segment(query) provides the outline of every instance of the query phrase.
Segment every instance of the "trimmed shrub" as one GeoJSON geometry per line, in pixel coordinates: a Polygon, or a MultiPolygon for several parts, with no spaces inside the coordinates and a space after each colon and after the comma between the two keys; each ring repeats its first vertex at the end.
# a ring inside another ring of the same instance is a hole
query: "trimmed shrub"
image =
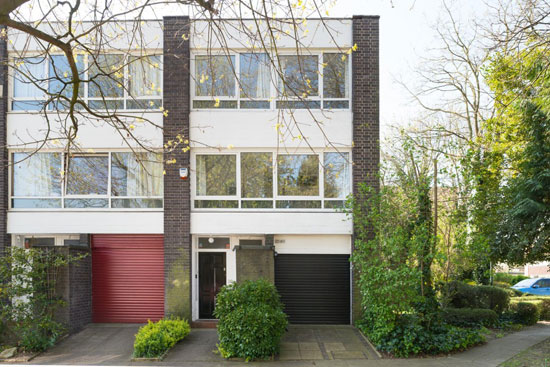
{"type": "Polygon", "coordinates": [[[540,320],[550,321],[550,297],[540,296],[531,296],[529,297],[524,297],[518,298],[520,297],[511,298],[511,305],[519,302],[530,303],[534,304],[539,310],[540,314],[540,320]]]}
{"type": "Polygon", "coordinates": [[[498,324],[498,316],[496,312],[490,309],[454,308],[445,308],[447,309],[442,309],[441,314],[444,321],[449,324],[462,327],[471,327],[482,326],[491,327],[498,324]]]}
{"type": "Polygon", "coordinates": [[[136,334],[134,345],[134,357],[139,358],[156,358],[161,356],[169,350],[178,342],[184,339],[189,333],[191,329],[187,321],[175,318],[176,319],[163,319],[156,322],[149,321],[147,325],[141,327],[136,334]]]}
{"type": "Polygon", "coordinates": [[[506,310],[508,308],[510,296],[506,290],[497,287],[489,286],[474,286],[456,281],[445,284],[442,290],[443,298],[443,302],[446,307],[457,308],[477,308],[490,309],[499,314],[506,310]]]}
{"type": "MultiPolygon", "coordinates": [[[[382,335],[376,340],[372,340],[376,345],[376,349],[393,354],[396,357],[407,357],[411,355],[428,354],[434,355],[456,351],[464,350],[485,341],[485,338],[479,329],[468,329],[450,325],[436,321],[428,326],[423,324],[416,317],[402,315],[399,319],[394,329],[386,334],[382,335]]],[[[365,334],[369,335],[369,326],[365,323],[360,323],[357,325],[365,334]]]]}
{"type": "Polygon", "coordinates": [[[506,273],[495,273],[493,277],[494,281],[493,283],[498,282],[502,282],[506,283],[511,286],[521,281],[529,278],[528,276],[520,275],[514,275],[506,273]]]}
{"type": "Polygon", "coordinates": [[[218,294],[216,300],[216,307],[213,314],[219,319],[217,328],[219,340],[218,350],[224,358],[238,357],[247,360],[268,358],[279,352],[280,340],[284,333],[288,324],[286,316],[283,311],[283,307],[276,289],[274,285],[266,280],[261,279],[254,281],[247,281],[240,283],[234,283],[224,286],[218,294]]]}
{"type": "Polygon", "coordinates": [[[510,308],[510,312],[508,316],[514,321],[521,324],[526,325],[532,325],[536,324],[539,320],[540,314],[539,308],[533,303],[529,302],[519,302],[511,304],[510,308]]]}

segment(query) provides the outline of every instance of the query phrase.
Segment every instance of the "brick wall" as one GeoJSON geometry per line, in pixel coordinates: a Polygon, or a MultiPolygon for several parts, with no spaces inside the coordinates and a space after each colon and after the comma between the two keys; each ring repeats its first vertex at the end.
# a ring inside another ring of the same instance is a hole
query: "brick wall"
{"type": "Polygon", "coordinates": [[[85,257],[78,262],[69,264],[69,279],[70,283],[69,292],[69,329],[70,333],[78,331],[88,324],[92,322],[92,259],[90,247],[90,235],[80,235],[80,245],[77,247],[70,247],[69,252],[71,256],[85,255],[85,257]]]}
{"type": "MultiPolygon", "coordinates": [[[[378,189],[380,184],[378,176],[380,155],[379,140],[379,16],[353,16],[353,43],[357,44],[357,51],[352,54],[352,69],[353,139],[354,145],[352,149],[353,171],[353,192],[356,193],[359,184],[364,182],[378,189]]],[[[353,288],[353,321],[361,317],[360,295],[354,281],[353,288]]]]}
{"type": "MultiPolygon", "coordinates": [[[[165,261],[165,315],[176,315],[191,319],[191,247],[190,224],[190,187],[189,180],[180,180],[178,171],[180,167],[189,167],[189,153],[182,151],[183,146],[179,146],[173,153],[165,154],[165,161],[175,159],[176,164],[165,164],[164,189],[164,239],[165,261]]],[[[189,84],[190,80],[189,71],[189,43],[181,36],[189,34],[189,17],[164,17],[164,95],[163,105],[167,114],[164,118],[164,143],[171,141],[178,141],[177,137],[180,133],[186,140],[189,136],[189,84]]]]}
{"type": "MultiPolygon", "coordinates": [[[[8,73],[7,58],[8,54],[7,47],[7,40],[0,37],[0,85],[2,86],[3,92],[0,98],[0,193],[1,197],[0,202],[0,256],[11,243],[11,239],[7,232],[7,215],[9,195],[8,188],[8,167],[7,134],[6,118],[7,112],[7,94],[8,88],[7,83],[8,79],[7,77],[8,73]]],[[[0,26],[0,32],[5,28],[0,26]]]]}

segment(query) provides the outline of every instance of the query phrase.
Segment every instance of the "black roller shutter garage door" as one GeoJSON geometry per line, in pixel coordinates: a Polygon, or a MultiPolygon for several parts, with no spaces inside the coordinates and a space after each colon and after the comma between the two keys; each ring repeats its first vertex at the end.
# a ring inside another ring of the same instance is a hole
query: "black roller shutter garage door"
{"type": "Polygon", "coordinates": [[[349,255],[290,254],[278,254],[275,258],[275,283],[285,307],[285,312],[289,317],[289,322],[297,324],[350,324],[350,270],[349,255]]]}

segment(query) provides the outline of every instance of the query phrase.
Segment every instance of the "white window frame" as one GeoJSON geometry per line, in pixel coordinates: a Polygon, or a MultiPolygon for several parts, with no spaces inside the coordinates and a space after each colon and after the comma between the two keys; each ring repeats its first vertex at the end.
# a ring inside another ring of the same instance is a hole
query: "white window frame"
{"type": "MultiPolygon", "coordinates": [[[[124,78],[124,86],[123,91],[124,95],[121,97],[106,97],[105,102],[114,101],[112,102],[122,101],[123,107],[118,110],[134,112],[159,112],[160,108],[134,109],[128,109],[126,108],[129,101],[150,100],[156,100],[160,101],[160,106],[163,106],[163,96],[164,92],[163,77],[160,78],[160,86],[161,92],[159,96],[145,96],[135,97],[129,96],[128,90],[129,84],[129,69],[128,58],[134,56],[145,58],[151,56],[155,56],[159,57],[159,71],[163,74],[163,54],[162,50],[151,49],[143,53],[122,53],[114,51],[107,51],[102,54],[122,55],[124,58],[124,78]]],[[[19,101],[24,102],[41,101],[45,101],[47,97],[40,99],[29,97],[14,97],[15,77],[16,71],[10,66],[8,76],[8,112],[13,113],[40,113],[45,109],[33,110],[12,110],[12,103],[19,101]]],[[[79,98],[87,104],[92,101],[102,101],[102,97],[89,97],[89,83],[83,82],[83,96],[79,98]]],[[[41,56],[41,54],[29,53],[21,57],[17,56],[10,56],[10,63],[14,63],[17,59],[23,59],[41,56]]],[[[89,66],[88,59],[88,55],[82,55],[84,66],[83,78],[88,81],[88,72],[89,66]]],[[[50,58],[46,56],[44,64],[45,74],[49,79],[49,72],[50,58]]],[[[46,112],[51,113],[66,111],[53,109],[49,106],[46,106],[46,112]]],[[[62,56],[63,54],[54,53],[50,56],[62,56]]],[[[49,80],[46,83],[46,89],[49,89],[49,80]]],[[[99,111],[106,111],[103,109],[92,109],[99,111]]]]}
{"type": "MultiPolygon", "coordinates": [[[[93,153],[78,153],[74,155],[82,156],[87,155],[92,156],[103,155],[107,155],[108,159],[108,180],[107,195],[66,195],[66,191],[68,176],[66,172],[61,181],[61,196],[55,197],[32,197],[14,196],[12,188],[14,184],[13,167],[13,153],[25,153],[25,150],[13,150],[9,152],[9,188],[9,210],[12,211],[127,211],[131,212],[136,211],[147,211],[151,212],[164,210],[164,195],[160,196],[116,196],[112,195],[111,185],[112,169],[112,153],[133,153],[129,150],[97,151],[93,153]],[[111,201],[117,199],[158,199],[162,200],[162,206],[159,208],[114,208],[111,201]],[[61,206],[53,208],[13,208],[12,199],[57,199],[61,200],[61,206]],[[65,208],[65,199],[108,199],[108,206],[104,208],[65,208]]],[[[67,156],[63,150],[43,149],[39,153],[59,153],[62,155],[61,160],[62,171],[64,169],[67,156]]]]}
{"type": "Polygon", "coordinates": [[[306,149],[301,149],[291,152],[283,152],[267,148],[265,149],[251,149],[235,151],[233,150],[226,150],[216,151],[196,149],[191,151],[191,179],[190,183],[191,195],[191,207],[193,211],[198,211],[205,212],[212,211],[216,212],[233,211],[264,212],[272,211],[285,212],[296,211],[301,212],[320,211],[318,212],[331,211],[335,211],[338,209],[325,207],[325,201],[345,201],[346,197],[338,198],[324,198],[324,153],[335,152],[348,153],[348,173],[350,194],[353,182],[352,174],[351,153],[350,149],[343,150],[338,151],[333,149],[320,151],[314,153],[306,149]],[[278,164],[277,155],[317,155],[319,160],[319,192],[317,196],[286,196],[278,195],[278,164]],[[196,158],[197,155],[236,155],[236,162],[237,186],[236,195],[230,196],[209,196],[196,194],[197,183],[196,158]],[[241,153],[272,153],[273,168],[272,185],[273,193],[272,198],[242,198],[241,181],[241,153]],[[195,200],[209,200],[238,201],[237,208],[195,208],[195,200]],[[321,201],[321,208],[276,208],[277,202],[286,200],[297,201],[321,201]],[[271,201],[272,205],[268,208],[242,208],[242,201],[271,201]]]}
{"type": "MultiPolygon", "coordinates": [[[[239,89],[240,67],[240,54],[247,53],[266,53],[264,49],[263,52],[255,52],[249,49],[235,49],[228,53],[220,49],[209,53],[200,50],[191,52],[190,65],[191,74],[190,87],[190,97],[191,111],[251,111],[274,111],[284,109],[276,107],[277,101],[280,101],[274,80],[278,82],[279,77],[273,69],[270,63],[270,95],[267,99],[270,105],[269,109],[261,108],[240,108],[241,101],[262,101],[266,99],[241,98],[239,89]],[[235,98],[224,96],[196,96],[196,84],[200,78],[195,75],[195,61],[197,56],[234,56],[235,60],[236,79],[235,82],[235,98]],[[221,107],[207,108],[195,108],[193,104],[194,100],[202,100],[213,101],[217,99],[220,101],[236,101],[236,108],[225,108],[221,107]]],[[[301,52],[300,56],[317,56],[318,60],[318,71],[319,75],[318,92],[318,96],[309,96],[305,98],[295,97],[287,97],[282,101],[319,101],[319,110],[327,110],[324,106],[325,100],[323,96],[323,70],[324,54],[345,54],[348,65],[348,83],[347,88],[349,97],[340,99],[336,98],[327,98],[327,101],[348,101],[348,108],[329,109],[332,111],[351,111],[352,107],[352,55],[349,55],[337,49],[317,49],[313,51],[307,50],[306,54],[301,52]]],[[[279,50],[278,56],[298,56],[295,51],[285,50],[279,50]]],[[[270,55],[271,59],[276,56],[270,55]]]]}

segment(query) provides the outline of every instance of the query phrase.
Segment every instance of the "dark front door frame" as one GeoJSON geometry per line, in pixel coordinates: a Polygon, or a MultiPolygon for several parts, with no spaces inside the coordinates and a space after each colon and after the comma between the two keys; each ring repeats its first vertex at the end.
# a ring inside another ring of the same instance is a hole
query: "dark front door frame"
{"type": "Polygon", "coordinates": [[[215,318],[212,313],[214,309],[215,301],[216,296],[222,286],[226,284],[227,280],[227,257],[225,251],[206,251],[198,253],[198,269],[199,319],[213,319],[215,318]]]}

